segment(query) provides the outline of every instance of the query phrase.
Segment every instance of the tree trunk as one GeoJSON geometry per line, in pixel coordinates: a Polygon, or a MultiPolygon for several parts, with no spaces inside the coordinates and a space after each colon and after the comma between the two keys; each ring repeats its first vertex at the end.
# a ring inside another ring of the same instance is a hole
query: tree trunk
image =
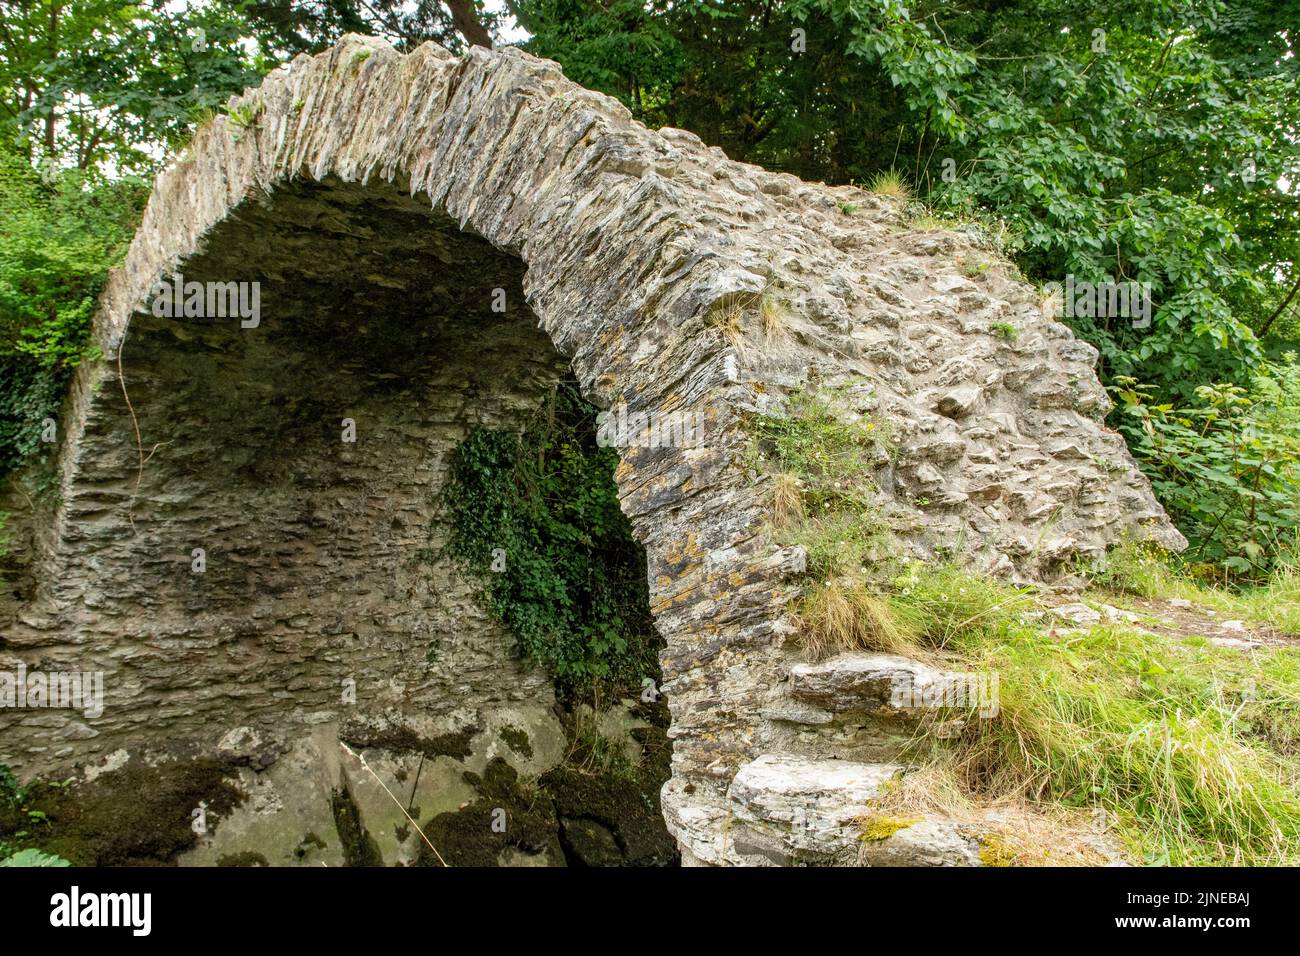
{"type": "Polygon", "coordinates": [[[474,5],[473,0],[444,0],[452,15],[453,21],[457,29],[469,44],[491,49],[493,44],[490,36],[478,19],[474,5]]]}

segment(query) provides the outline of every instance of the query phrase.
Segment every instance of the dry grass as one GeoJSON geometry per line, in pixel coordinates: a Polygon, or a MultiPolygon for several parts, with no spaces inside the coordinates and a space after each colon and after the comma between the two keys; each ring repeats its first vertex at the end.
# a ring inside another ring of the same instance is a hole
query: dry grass
{"type": "Polygon", "coordinates": [[[887,598],[870,593],[863,587],[830,582],[813,589],[804,597],[795,613],[805,652],[812,660],[821,659],[838,652],[863,650],[889,652],[914,651],[914,637],[910,630],[898,620],[887,598]]]}
{"type": "Polygon", "coordinates": [[[786,471],[772,475],[773,488],[772,493],[772,516],[774,525],[782,530],[799,526],[806,519],[806,512],[801,484],[797,476],[786,471]]]}
{"type": "Polygon", "coordinates": [[[706,316],[706,324],[718,330],[722,337],[735,351],[738,357],[743,357],[747,352],[744,327],[746,314],[758,301],[758,295],[742,293],[728,296],[713,306],[706,316]]]}
{"type": "Polygon", "coordinates": [[[1044,318],[1051,319],[1056,319],[1061,316],[1063,309],[1062,293],[1056,293],[1043,289],[1039,289],[1039,309],[1044,318]]]}
{"type": "Polygon", "coordinates": [[[790,317],[787,308],[777,299],[769,295],[764,295],[761,299],[759,308],[761,328],[764,340],[769,344],[774,344],[788,337],[788,326],[790,317]]]}
{"type": "Polygon", "coordinates": [[[1108,834],[1105,816],[1086,810],[1032,802],[1016,795],[987,800],[973,796],[961,780],[961,773],[940,758],[908,774],[890,786],[871,814],[860,821],[865,836],[882,830],[881,819],[913,820],[928,816],[950,819],[979,836],[985,866],[1097,866],[1125,856],[1118,835],[1108,834]]]}

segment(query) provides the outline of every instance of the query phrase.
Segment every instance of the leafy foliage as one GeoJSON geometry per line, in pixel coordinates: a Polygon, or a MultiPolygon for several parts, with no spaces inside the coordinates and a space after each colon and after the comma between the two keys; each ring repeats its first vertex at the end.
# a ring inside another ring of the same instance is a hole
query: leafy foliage
{"type": "Polygon", "coordinates": [[[484,605],[513,633],[521,656],[548,668],[561,692],[567,695],[600,686],[641,689],[643,679],[658,680],[657,652],[660,642],[651,622],[645,557],[620,509],[613,474],[618,461],[615,451],[596,445],[595,409],[582,399],[575,383],[562,383],[522,430],[478,427],[456,450],[444,499],[448,510],[449,551],[482,580],[484,605]],[[504,570],[493,571],[493,558],[504,559],[504,570]]]}
{"type": "Polygon", "coordinates": [[[18,851],[12,855],[0,860],[0,867],[67,867],[71,865],[69,861],[58,856],[33,848],[29,848],[18,851]]]}
{"type": "MultiPolygon", "coordinates": [[[[1035,281],[1130,281],[1150,284],[1153,313],[1148,324],[1117,317],[1067,316],[1064,320],[1102,352],[1102,380],[1135,379],[1155,403],[1196,408],[1198,388],[1223,383],[1253,391],[1264,363],[1293,348],[1300,330],[1300,195],[1300,60],[1295,47],[1300,4],[1293,0],[1117,0],[1101,6],[1081,0],[977,0],[957,6],[935,0],[800,0],[780,5],[732,0],[623,8],[591,0],[521,0],[534,34],[528,49],[560,60],[571,75],[619,97],[645,122],[689,128],[736,158],[816,179],[910,188],[946,221],[988,222],[1026,276],[1035,281]]],[[[1196,527],[1183,499],[1198,494],[1171,471],[1159,490],[1191,537],[1227,532],[1196,527]]],[[[1209,545],[1201,557],[1239,555],[1248,539],[1272,548],[1277,539],[1248,538],[1209,545]]],[[[944,222],[922,218],[912,228],[944,222]]]]}
{"type": "Polygon", "coordinates": [[[18,806],[27,798],[26,790],[21,785],[12,771],[7,765],[0,764],[0,801],[7,805],[18,806]]]}
{"type": "Polygon", "coordinates": [[[158,0],[84,0],[72,4],[56,0],[7,0],[0,4],[0,36],[6,53],[0,60],[0,123],[6,142],[17,142],[32,164],[47,168],[140,173],[155,168],[166,150],[184,140],[195,117],[218,106],[231,95],[256,82],[275,62],[247,55],[240,38],[249,30],[243,18],[227,5],[201,2],[169,3],[158,0]]]}
{"type": "Polygon", "coordinates": [[[1300,370],[1289,356],[1286,364],[1262,366],[1250,390],[1233,385],[1201,386],[1196,391],[1196,401],[1185,405],[1149,402],[1149,389],[1123,379],[1114,390],[1121,401],[1121,426],[1137,459],[1171,515],[1190,540],[1189,560],[1218,563],[1237,575],[1266,576],[1280,564],[1295,563],[1300,556],[1300,370]]]}
{"type": "Polygon", "coordinates": [[[933,0],[906,6],[894,0],[802,0],[777,6],[754,2],[605,5],[594,0],[523,0],[535,34],[529,49],[561,61],[572,76],[620,97],[647,122],[685,127],[742,159],[832,182],[872,182],[901,169],[930,203],[966,217],[990,210],[1007,221],[1017,240],[1012,249],[1028,277],[1050,282],[1072,272],[1080,282],[1113,278],[1151,283],[1156,309],[1149,329],[1104,319],[1079,319],[1074,326],[1102,350],[1108,374],[1137,376],[1165,393],[1189,396],[1196,383],[1245,377],[1262,355],[1255,334],[1296,276],[1300,239],[1294,225],[1300,149],[1293,134],[1300,116],[1293,25],[1300,20],[1300,5],[1259,0],[1092,4],[1067,0],[982,0],[959,7],[933,0]]]}
{"type": "MultiPolygon", "coordinates": [[[[1154,310],[1149,326],[1114,317],[1066,316],[1079,335],[1099,347],[1105,383],[1131,378],[1150,408],[1205,409],[1199,388],[1237,387],[1254,407],[1272,400],[1253,391],[1300,341],[1300,139],[1300,58],[1295,47],[1300,0],[1117,0],[1099,7],[1084,0],[973,0],[958,7],[940,0],[792,0],[783,4],[743,0],[507,0],[506,11],[528,33],[527,50],[560,61],[575,81],[617,96],[645,123],[688,128],[738,159],[833,183],[858,182],[901,197],[913,192],[935,215],[912,218],[911,229],[960,224],[988,232],[1029,279],[1149,282],[1154,310]]],[[[85,0],[1,0],[0,7],[0,147],[15,154],[5,167],[3,266],[42,288],[0,289],[0,469],[12,467],[36,448],[32,425],[50,412],[83,345],[88,291],[120,250],[101,215],[83,218],[75,206],[109,201],[95,178],[149,171],[228,97],[296,53],[320,51],[348,31],[383,35],[407,50],[429,38],[454,48],[507,22],[475,0],[85,0]],[[14,173],[30,179],[30,169],[50,176],[60,198],[15,214],[14,173]],[[89,176],[64,187],[68,169],[89,176]]],[[[1263,569],[1283,558],[1284,523],[1260,533],[1198,514],[1198,489],[1175,487],[1193,473],[1148,463],[1163,478],[1158,490],[1193,541],[1215,537],[1196,557],[1263,569]]],[[[1115,421],[1132,441],[1151,434],[1119,409],[1115,421]]]]}
{"type": "Polygon", "coordinates": [[[0,148],[0,475],[18,465],[40,449],[41,421],[56,414],[70,373],[87,355],[94,356],[88,337],[95,300],[106,274],[125,252],[144,194],[143,184],[131,179],[106,184],[78,171],[65,171],[46,183],[20,157],[0,148]]]}

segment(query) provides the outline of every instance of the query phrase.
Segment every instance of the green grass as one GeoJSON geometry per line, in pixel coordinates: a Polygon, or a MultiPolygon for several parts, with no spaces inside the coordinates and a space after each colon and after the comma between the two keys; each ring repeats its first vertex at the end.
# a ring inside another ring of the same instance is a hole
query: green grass
{"type": "Polygon", "coordinates": [[[1000,631],[1019,622],[1021,615],[1034,607],[1034,599],[1028,591],[1007,586],[999,582],[968,573],[952,565],[930,565],[914,562],[893,582],[895,590],[891,600],[897,615],[928,646],[944,648],[958,640],[1000,631]]]}
{"type": "MultiPolygon", "coordinates": [[[[787,416],[756,422],[757,466],[772,476],[776,539],[805,547],[809,559],[805,591],[792,610],[805,650],[812,658],[859,648],[942,661],[946,668],[997,676],[1000,712],[993,719],[971,719],[958,739],[923,733],[916,738],[914,758],[939,770],[934,779],[956,780],[973,805],[1020,803],[1036,808],[1045,847],[1054,831],[1050,821],[1101,811],[1134,859],[1152,864],[1300,864],[1300,646],[1263,646],[1247,655],[1200,638],[1152,634],[1128,625],[1107,623],[1088,630],[1044,628],[1032,613],[1040,606],[1036,594],[947,565],[912,563],[885,582],[879,579],[893,549],[886,524],[871,507],[879,439],[869,418],[851,415],[838,392],[793,394],[787,416]]],[[[1232,592],[1196,582],[1147,549],[1118,548],[1098,576],[1104,587],[1148,597],[1183,597],[1202,607],[1298,632],[1300,576],[1280,572],[1266,588],[1232,592]]]]}
{"type": "Polygon", "coordinates": [[[877,173],[866,187],[869,191],[879,195],[893,197],[906,200],[911,198],[912,192],[904,176],[898,170],[892,169],[877,173]]]}
{"type": "Polygon", "coordinates": [[[781,536],[782,543],[788,546],[802,546],[805,550],[807,572],[810,578],[821,581],[848,577],[861,580],[871,578],[881,567],[887,567],[897,546],[889,529],[873,510],[846,510],[805,517],[781,536]]]}
{"type": "Polygon", "coordinates": [[[1206,583],[1174,565],[1169,557],[1151,545],[1129,542],[1124,542],[1109,553],[1103,566],[1092,570],[1093,581],[1098,587],[1155,600],[1182,599],[1217,612],[1222,616],[1267,625],[1285,633],[1300,634],[1300,569],[1284,566],[1277,569],[1265,583],[1233,588],[1206,583]]]}
{"type": "Polygon", "coordinates": [[[898,626],[917,641],[919,654],[939,646],[958,660],[949,667],[999,675],[1000,713],[996,719],[973,721],[958,742],[919,738],[929,757],[957,770],[968,791],[985,799],[1027,798],[1042,805],[1105,810],[1133,854],[1143,862],[1163,864],[1298,864],[1300,856],[1300,647],[1261,648],[1249,656],[1196,637],[1184,639],[1106,623],[1085,632],[1047,631],[1024,613],[1034,605],[1025,592],[948,567],[912,566],[889,601],[898,626]]]}
{"type": "Polygon", "coordinates": [[[1203,638],[1156,635],[1125,625],[1104,624],[1086,631],[1046,630],[1029,614],[1037,605],[1031,593],[951,567],[917,564],[896,578],[891,594],[873,594],[864,586],[834,582],[811,589],[795,613],[813,656],[857,647],[925,658],[942,653],[947,668],[998,676],[1000,714],[992,720],[971,720],[957,741],[918,735],[914,757],[952,773],[976,802],[1027,801],[1043,810],[1102,810],[1134,858],[1152,864],[1300,864],[1300,647],[1262,647],[1250,655],[1216,646],[1203,638]]]}
{"type": "Polygon", "coordinates": [[[260,101],[251,103],[247,103],[234,107],[227,107],[226,113],[232,125],[238,130],[245,130],[252,127],[264,110],[265,104],[260,101]]]}
{"type": "Polygon", "coordinates": [[[996,721],[982,722],[964,748],[972,785],[996,792],[1011,791],[1072,806],[1102,807],[1119,819],[1130,842],[1148,863],[1300,863],[1300,803],[1295,788],[1300,764],[1270,747],[1244,712],[1247,695],[1258,700],[1260,681],[1268,680],[1268,698],[1290,702],[1300,695],[1294,650],[1275,651],[1282,659],[1254,674],[1240,652],[1191,645],[1129,629],[1102,626],[1080,635],[1052,638],[1032,628],[1011,628],[1001,635],[959,639],[957,648],[977,661],[977,667],[999,672],[1001,714],[996,721]]]}
{"type": "Polygon", "coordinates": [[[794,612],[803,624],[810,656],[861,647],[886,648],[902,642],[906,635],[885,625],[888,606],[862,585],[888,568],[897,549],[887,524],[875,510],[875,470],[892,454],[888,430],[849,407],[848,387],[797,390],[789,398],[785,416],[763,416],[754,421],[754,468],[771,476],[771,522],[777,541],[786,546],[802,546],[806,555],[807,588],[794,612]]]}

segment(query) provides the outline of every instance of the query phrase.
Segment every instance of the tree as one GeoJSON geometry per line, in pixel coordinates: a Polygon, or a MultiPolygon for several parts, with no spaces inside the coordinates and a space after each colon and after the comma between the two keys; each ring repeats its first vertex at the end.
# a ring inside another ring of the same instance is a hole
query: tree
{"type": "Polygon", "coordinates": [[[0,38],[5,54],[0,60],[0,123],[7,138],[18,141],[33,164],[90,170],[102,167],[129,173],[151,169],[168,149],[189,133],[196,117],[215,108],[242,88],[256,83],[272,63],[247,55],[240,42],[247,25],[218,5],[178,7],[163,0],[124,3],[119,0],[0,0],[0,38]]]}
{"type": "Polygon", "coordinates": [[[319,52],[349,32],[381,36],[393,42],[399,49],[410,50],[424,42],[433,41],[453,50],[463,49],[465,45],[492,46],[491,31],[497,27],[498,17],[485,9],[481,0],[218,0],[222,4],[248,20],[266,50],[289,55],[319,52]]]}

